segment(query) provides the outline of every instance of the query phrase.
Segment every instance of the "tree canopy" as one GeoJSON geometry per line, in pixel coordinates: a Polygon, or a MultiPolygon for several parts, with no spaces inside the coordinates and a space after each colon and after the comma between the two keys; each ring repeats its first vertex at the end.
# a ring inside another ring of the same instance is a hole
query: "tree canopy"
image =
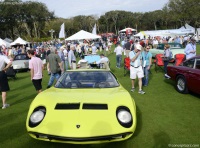
{"type": "Polygon", "coordinates": [[[64,18],[58,18],[54,16],[54,12],[49,11],[45,4],[39,2],[33,1],[23,2],[20,0],[6,0],[0,3],[0,37],[2,38],[9,37],[13,39],[19,36],[23,37],[30,40],[42,38],[47,38],[51,36],[49,30],[54,29],[54,38],[58,37],[60,27],[63,22],[65,23],[65,31],[67,36],[69,36],[79,31],[79,30],[83,30],[91,32],[95,23],[97,24],[97,33],[101,33],[112,32],[117,34],[119,30],[123,29],[126,27],[131,27],[137,29],[138,31],[145,30],[173,29],[181,28],[180,27],[187,23],[197,28],[200,26],[200,7],[200,0],[170,0],[163,6],[162,10],[157,10],[143,13],[139,12],[132,12],[116,10],[107,12],[99,17],[94,15],[85,16],[81,15],[66,19],[64,18]]]}

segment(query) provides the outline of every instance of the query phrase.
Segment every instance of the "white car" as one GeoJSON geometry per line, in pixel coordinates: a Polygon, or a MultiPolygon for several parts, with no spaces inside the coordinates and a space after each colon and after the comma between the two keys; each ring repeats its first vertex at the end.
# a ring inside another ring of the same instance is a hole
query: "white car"
{"type": "Polygon", "coordinates": [[[16,71],[25,70],[29,70],[29,62],[30,58],[26,55],[28,54],[19,54],[15,56],[12,63],[13,69],[16,71]]]}
{"type": "MultiPolygon", "coordinates": [[[[173,55],[173,58],[175,58],[175,55],[178,54],[186,54],[184,52],[185,48],[183,48],[181,44],[177,43],[167,43],[170,45],[170,49],[173,55]]],[[[163,54],[164,52],[164,48],[165,44],[161,43],[163,44],[158,44],[158,47],[155,49],[156,48],[150,49],[151,54],[152,52],[152,57],[155,58],[155,55],[158,54],[163,54]]]]}

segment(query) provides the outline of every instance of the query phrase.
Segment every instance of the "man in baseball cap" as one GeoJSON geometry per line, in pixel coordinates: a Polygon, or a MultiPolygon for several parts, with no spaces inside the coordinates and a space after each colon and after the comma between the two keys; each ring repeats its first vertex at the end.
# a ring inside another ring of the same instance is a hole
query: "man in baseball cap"
{"type": "Polygon", "coordinates": [[[138,77],[138,81],[139,89],[138,93],[142,94],[146,94],[145,93],[142,89],[142,79],[144,76],[144,74],[142,66],[142,60],[141,49],[141,45],[137,44],[135,47],[135,49],[129,53],[129,57],[131,62],[130,63],[130,77],[132,85],[131,91],[134,92],[135,88],[134,86],[134,82],[136,78],[137,77],[138,77]]]}
{"type": "Polygon", "coordinates": [[[192,57],[196,56],[196,40],[194,37],[190,39],[190,43],[186,45],[185,51],[184,51],[186,55],[186,59],[192,58],[192,57]]]}

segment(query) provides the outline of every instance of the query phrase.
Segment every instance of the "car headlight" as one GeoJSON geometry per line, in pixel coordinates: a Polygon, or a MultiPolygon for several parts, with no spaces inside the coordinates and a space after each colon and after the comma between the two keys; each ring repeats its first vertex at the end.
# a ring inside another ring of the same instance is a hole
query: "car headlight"
{"type": "Polygon", "coordinates": [[[31,115],[30,114],[29,123],[30,128],[31,127],[35,127],[39,125],[42,121],[44,118],[46,114],[46,108],[42,106],[38,106],[40,107],[35,108],[31,115]]]}
{"type": "Polygon", "coordinates": [[[121,110],[123,109],[119,110],[117,116],[118,118],[121,122],[126,124],[131,122],[132,118],[131,114],[129,114],[131,113],[125,110],[121,110]]]}
{"type": "Polygon", "coordinates": [[[30,117],[30,121],[34,124],[40,122],[44,117],[44,112],[39,110],[39,111],[34,112],[30,117]]]}
{"type": "Polygon", "coordinates": [[[122,125],[124,127],[128,128],[132,126],[133,122],[132,115],[130,111],[127,107],[123,106],[121,106],[117,108],[116,115],[117,119],[121,126],[122,125]]]}

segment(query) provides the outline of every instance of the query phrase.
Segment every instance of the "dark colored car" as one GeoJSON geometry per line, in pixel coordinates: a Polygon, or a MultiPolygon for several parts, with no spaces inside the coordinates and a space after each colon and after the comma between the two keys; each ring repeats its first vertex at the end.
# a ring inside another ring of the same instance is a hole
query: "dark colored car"
{"type": "Polygon", "coordinates": [[[200,59],[200,55],[194,57],[184,61],[180,66],[168,66],[167,68],[167,72],[169,76],[170,76],[172,80],[176,81],[176,88],[178,92],[183,93],[188,93],[189,91],[196,92],[194,93],[200,94],[200,59]]]}

